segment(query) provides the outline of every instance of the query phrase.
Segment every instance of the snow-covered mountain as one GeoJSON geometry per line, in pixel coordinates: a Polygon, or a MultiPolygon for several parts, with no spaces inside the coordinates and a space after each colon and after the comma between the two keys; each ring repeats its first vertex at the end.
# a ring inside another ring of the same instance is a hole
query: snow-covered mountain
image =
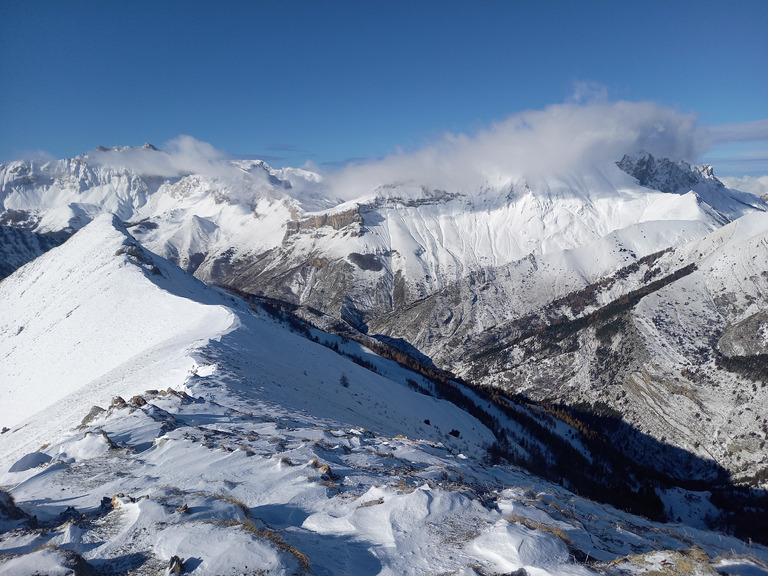
{"type": "MultiPolygon", "coordinates": [[[[72,159],[46,163],[18,162],[0,166],[0,217],[4,223],[40,238],[75,231],[101,212],[116,214],[145,246],[203,280],[300,306],[298,313],[315,324],[330,327],[340,318],[355,330],[400,342],[439,365],[482,383],[504,386],[508,390],[566,402],[615,400],[598,375],[603,347],[590,336],[578,345],[588,356],[543,371],[540,363],[519,364],[520,347],[507,344],[535,329],[593,312],[687,266],[697,266],[701,277],[707,264],[694,246],[745,215],[764,213],[768,207],[761,198],[724,187],[708,166],[696,167],[643,153],[623,156],[614,163],[585,166],[576,173],[502,179],[444,190],[413,182],[399,182],[360,191],[354,200],[336,201],[333,179],[301,169],[274,169],[260,161],[199,161],[192,167],[148,145],[142,148],[102,149],[72,159]],[[489,351],[504,348],[512,360],[495,358],[489,365],[489,351]],[[569,300],[586,301],[575,307],[563,306],[569,300]],[[659,252],[676,251],[659,259],[659,252]]],[[[657,354],[658,344],[641,345],[662,364],[661,372],[697,387],[690,368],[709,361],[712,378],[745,384],[725,368],[715,343],[748,312],[767,305],[759,269],[756,278],[727,285],[728,292],[747,291],[755,301],[727,312],[719,302],[716,288],[697,293],[703,313],[667,327],[667,340],[689,342],[677,355],[657,354]]],[[[759,447],[745,463],[735,461],[734,434],[765,436],[759,416],[743,430],[737,420],[682,433],[659,408],[644,429],[654,437],[709,456],[743,478],[759,475],[765,450],[759,447]]],[[[618,411],[635,425],[649,403],[623,398],[618,411]]],[[[22,263],[41,251],[4,248],[10,262],[22,263]]],[[[760,242],[746,251],[759,268],[768,258],[760,242]]],[[[661,293],[675,301],[691,299],[676,292],[678,281],[661,293]]],[[[630,385],[632,373],[612,373],[612,379],[630,385]]],[[[729,242],[727,249],[741,254],[742,247],[729,242]]],[[[712,399],[711,411],[722,405],[712,399]]]]}
{"type": "MultiPolygon", "coordinates": [[[[445,573],[475,575],[507,573],[553,575],[608,574],[768,574],[768,548],[700,529],[706,515],[718,512],[705,493],[658,487],[664,506],[687,522],[660,524],[584,498],[508,464],[492,465],[486,455],[505,436],[508,453],[535,449],[526,418],[581,453],[585,463],[599,460],[588,434],[531,406],[502,411],[503,403],[482,402],[482,392],[451,383],[452,401],[438,384],[352,341],[305,326],[262,305],[207,286],[143,247],[113,215],[99,216],[65,243],[19,269],[0,284],[0,301],[18,304],[0,308],[0,425],[6,426],[0,436],[0,572],[4,574],[408,574],[445,573]],[[465,406],[476,401],[473,415],[465,406]]],[[[735,351],[743,340],[735,333],[726,346],[735,351]]],[[[555,457],[555,446],[542,445],[545,460],[555,457]]]]}
{"type": "MultiPolygon", "coordinates": [[[[541,400],[555,400],[571,405],[582,404],[611,406],[636,431],[726,467],[736,480],[756,484],[764,483],[768,426],[768,337],[768,213],[753,212],[696,241],[641,260],[611,276],[545,306],[524,318],[515,318],[497,325],[482,337],[464,347],[469,358],[452,363],[455,369],[471,380],[487,382],[541,400]]],[[[701,477],[699,470],[691,470],[677,452],[651,451],[636,435],[616,438],[641,460],[689,478],[701,477]]],[[[426,310],[412,315],[424,317],[426,310]]]]}
{"type": "Polygon", "coordinates": [[[74,159],[40,164],[19,161],[0,167],[0,205],[3,214],[14,213],[15,221],[41,234],[78,229],[98,213],[109,212],[137,226],[135,232],[150,248],[203,279],[265,292],[320,309],[338,317],[352,308],[366,318],[412,303],[482,269],[505,267],[531,255],[540,256],[586,247],[622,230],[626,233],[612,241],[622,254],[596,262],[590,257],[571,263],[572,272],[589,282],[615,269],[632,255],[639,257],[696,238],[748,212],[766,209],[766,203],[754,196],[725,188],[707,167],[693,169],[645,154],[623,158],[617,165],[589,166],[576,174],[486,183],[471,189],[437,190],[417,183],[399,183],[361,191],[357,200],[329,202],[335,191],[320,175],[297,169],[274,170],[260,161],[231,161],[199,173],[186,173],[161,165],[168,155],[149,146],[142,149],[95,151],[74,159]],[[329,275],[345,283],[347,297],[328,298],[324,291],[329,275]],[[376,287],[380,296],[372,297],[370,287],[376,287]],[[630,231],[645,224],[641,234],[630,231]]]}

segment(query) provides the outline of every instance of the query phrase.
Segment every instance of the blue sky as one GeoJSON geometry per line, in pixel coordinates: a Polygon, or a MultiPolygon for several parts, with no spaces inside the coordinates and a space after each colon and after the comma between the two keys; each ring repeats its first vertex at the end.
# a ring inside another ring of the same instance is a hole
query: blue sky
{"type": "Polygon", "coordinates": [[[768,1],[466,1],[307,2],[293,1],[72,1],[0,0],[0,162],[41,150],[56,157],[70,157],[100,146],[163,144],[184,133],[230,154],[258,156],[278,165],[301,165],[308,160],[322,167],[420,149],[446,134],[474,134],[515,114],[565,102],[578,105],[593,100],[648,102],[697,117],[699,126],[718,127],[702,160],[711,160],[720,175],[768,174],[768,1]]]}

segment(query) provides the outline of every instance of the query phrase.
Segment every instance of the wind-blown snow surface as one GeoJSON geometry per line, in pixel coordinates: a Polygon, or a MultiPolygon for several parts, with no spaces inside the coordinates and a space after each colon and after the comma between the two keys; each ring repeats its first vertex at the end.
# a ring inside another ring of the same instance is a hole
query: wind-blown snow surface
{"type": "MultiPolygon", "coordinates": [[[[11,426],[85,388],[96,403],[111,400],[114,385],[128,380],[128,375],[139,367],[162,363],[169,382],[181,382],[192,364],[186,353],[190,343],[219,335],[235,321],[232,313],[219,306],[206,306],[188,298],[174,295],[161,287],[169,281],[148,257],[137,265],[134,261],[143,257],[143,250],[114,228],[112,216],[97,218],[86,234],[77,234],[59,251],[45,254],[0,284],[0,301],[8,303],[0,313],[0,383],[0,426],[11,426]],[[156,283],[139,281],[148,271],[156,277],[156,283]],[[98,257],[109,253],[111,258],[98,257]]],[[[142,391],[136,378],[134,388],[121,386],[122,393],[130,394],[142,391]]],[[[166,266],[165,274],[171,277],[179,273],[166,266]]],[[[203,288],[190,288],[189,296],[203,288]]]]}
{"type": "Polygon", "coordinates": [[[560,575],[644,573],[650,562],[673,574],[678,563],[691,562],[705,571],[712,561],[734,573],[767,574],[768,549],[753,545],[749,559],[719,554],[746,549],[739,540],[678,525],[659,525],[585,500],[516,469],[484,466],[481,454],[492,436],[480,423],[451,404],[418,394],[404,384],[419,377],[354,345],[319,332],[313,334],[363,358],[377,368],[375,373],[288,329],[284,324],[232,297],[209,288],[144,249],[113,218],[103,216],[62,245],[0,283],[3,301],[25,304],[2,309],[4,354],[13,360],[1,383],[31,416],[0,435],[0,486],[15,499],[15,504],[0,490],[0,573],[11,574],[87,572],[88,564],[103,574],[159,574],[178,556],[186,574],[495,574],[524,569],[529,575],[560,575]],[[69,366],[61,380],[46,378],[38,364],[69,366]],[[685,552],[694,543],[707,553],[685,552]],[[62,306],[45,291],[58,291],[62,306]],[[28,331],[28,341],[13,340],[28,331]]]}

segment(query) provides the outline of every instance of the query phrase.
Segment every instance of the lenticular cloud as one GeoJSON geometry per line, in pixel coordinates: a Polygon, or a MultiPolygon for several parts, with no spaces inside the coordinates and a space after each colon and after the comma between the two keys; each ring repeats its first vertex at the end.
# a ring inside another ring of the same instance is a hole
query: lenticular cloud
{"type": "Polygon", "coordinates": [[[542,110],[520,112],[471,136],[447,134],[437,141],[411,154],[396,154],[380,160],[348,167],[333,176],[334,187],[341,196],[351,196],[384,184],[413,182],[437,187],[475,187],[485,182],[504,181],[525,176],[560,175],[619,160],[623,154],[645,150],[657,156],[694,161],[709,147],[706,132],[696,124],[696,117],[646,102],[596,102],[584,105],[569,103],[554,105],[542,110]]]}

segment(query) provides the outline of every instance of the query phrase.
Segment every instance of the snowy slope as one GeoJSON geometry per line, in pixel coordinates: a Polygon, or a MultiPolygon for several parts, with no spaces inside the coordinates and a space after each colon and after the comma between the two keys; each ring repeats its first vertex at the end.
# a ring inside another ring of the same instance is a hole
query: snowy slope
{"type": "MultiPolygon", "coordinates": [[[[212,337],[221,340],[230,328],[239,330],[233,342],[222,340],[240,356],[229,369],[231,378],[254,385],[253,374],[258,374],[258,382],[273,384],[268,394],[272,400],[322,416],[339,417],[354,415],[365,427],[380,428],[392,435],[424,428],[420,414],[429,411],[421,394],[408,403],[411,415],[401,412],[397,428],[386,414],[386,396],[369,388],[373,385],[388,386],[390,381],[347,361],[349,378],[362,374],[360,398],[351,406],[324,403],[325,389],[314,390],[314,382],[332,384],[336,394],[341,373],[335,352],[284,330],[269,329],[269,323],[245,320],[227,306],[233,302],[139,246],[115,218],[103,215],[61,247],[53,250],[15,273],[0,285],[2,300],[18,302],[18,306],[3,308],[3,421],[9,428],[40,412],[67,417],[84,399],[97,404],[109,404],[115,395],[132,396],[150,387],[160,389],[181,385],[195,369],[199,351],[212,337]],[[283,379],[298,383],[290,390],[281,390],[283,379]],[[297,365],[294,353],[300,354],[305,361],[297,365]],[[299,382],[309,383],[296,392],[299,382]]],[[[475,446],[491,441],[493,437],[479,431],[475,446]]],[[[456,427],[466,418],[458,411],[451,420],[456,427]]],[[[219,348],[207,347],[208,356],[219,348]]],[[[215,370],[213,363],[206,370],[215,370]]]]}
{"type": "MultiPolygon", "coordinates": [[[[13,304],[0,310],[0,381],[2,385],[0,408],[0,425],[11,426],[79,391],[85,390],[101,403],[112,398],[112,384],[125,380],[127,371],[135,370],[138,357],[145,363],[165,362],[169,374],[179,370],[182,378],[191,365],[186,350],[190,343],[219,334],[235,321],[230,313],[221,307],[203,306],[184,297],[175,296],[161,287],[177,273],[167,264],[157,265],[151,256],[129,239],[112,217],[105,215],[95,220],[85,233],[75,235],[70,241],[35,260],[0,284],[0,301],[13,304]],[[142,281],[146,275],[156,282],[142,281]]],[[[126,393],[140,392],[137,388],[122,391],[126,393]]],[[[203,290],[203,284],[189,290],[203,290]]]]}
{"type": "Polygon", "coordinates": [[[646,155],[626,156],[617,165],[585,166],[577,173],[487,183],[468,188],[436,190],[416,182],[397,183],[359,192],[359,198],[340,204],[334,200],[333,183],[310,171],[295,169],[276,170],[257,160],[207,163],[200,174],[170,165],[169,154],[148,147],[92,152],[73,159],[41,164],[17,162],[0,167],[0,211],[14,214],[38,233],[79,228],[100,212],[110,212],[136,225],[132,230],[146,246],[208,282],[221,283],[311,306],[335,316],[364,321],[414,302],[484,269],[510,266],[524,258],[555,255],[566,250],[572,255],[561,263],[563,275],[575,274],[585,284],[623,265],[626,253],[640,257],[700,236],[748,212],[766,210],[766,204],[757,197],[725,188],[706,167],[695,168],[646,155]],[[594,262],[587,254],[575,261],[576,249],[588,247],[616,234],[622,235],[625,252],[594,262]],[[655,222],[668,223],[663,234],[622,233],[655,222]],[[327,289],[335,284],[344,288],[328,296],[327,289]]]}
{"type": "Polygon", "coordinates": [[[421,378],[351,342],[315,331],[316,342],[289,330],[285,323],[235,298],[206,287],[138,245],[115,219],[101,216],[67,242],[14,274],[1,284],[3,300],[25,303],[12,310],[3,309],[4,327],[24,323],[25,329],[2,340],[14,371],[2,378],[3,385],[31,411],[28,384],[37,386],[38,411],[0,436],[0,571],[4,574],[57,573],[159,574],[178,563],[186,574],[422,574],[430,572],[475,575],[515,572],[541,575],[642,574],[652,565],[671,575],[690,565],[703,572],[724,565],[733,573],[767,574],[768,549],[753,544],[746,555],[723,554],[746,547],[734,538],[681,525],[660,525],[588,501],[515,468],[483,464],[484,447],[493,437],[485,427],[453,404],[414,392],[405,380],[421,378]],[[82,359],[82,371],[62,369],[64,387],[41,376],[37,346],[47,346],[46,365],[68,367],[82,359]],[[322,344],[323,340],[366,358],[375,373],[322,344]],[[60,307],[47,293],[55,288],[68,306],[60,307]],[[29,330],[29,341],[13,340],[29,330]]]}
{"type": "MultiPolygon", "coordinates": [[[[490,329],[486,337],[466,346],[469,355],[479,355],[475,362],[460,360],[452,366],[478,382],[487,382],[536,398],[554,398],[566,403],[607,403],[641,434],[664,444],[678,447],[706,461],[719,463],[737,480],[764,486],[768,414],[766,390],[766,335],[768,299],[768,214],[754,212],[695,241],[655,257],[652,261],[604,280],[585,291],[576,291],[523,322],[513,320],[490,329]]],[[[692,478],[702,477],[702,470],[684,465],[684,456],[671,450],[667,455],[646,451],[648,444],[637,436],[628,439],[627,450],[653,465],[692,478]]]]}

